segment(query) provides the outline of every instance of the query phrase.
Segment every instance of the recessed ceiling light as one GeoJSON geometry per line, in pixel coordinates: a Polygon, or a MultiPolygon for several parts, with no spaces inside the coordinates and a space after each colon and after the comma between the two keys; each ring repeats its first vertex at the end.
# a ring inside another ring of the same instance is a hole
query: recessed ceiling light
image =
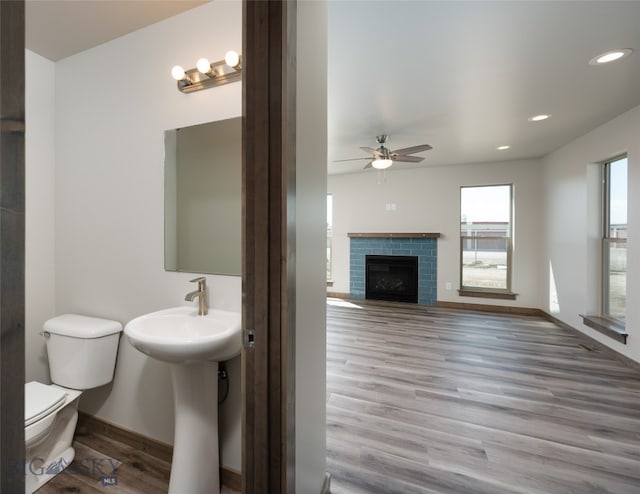
{"type": "Polygon", "coordinates": [[[528,121],[536,122],[545,120],[551,117],[551,115],[547,114],[540,114],[538,115],[532,116],[528,118],[528,121]]]}
{"type": "Polygon", "coordinates": [[[630,55],[634,51],[631,49],[618,49],[616,50],[612,50],[598,55],[590,60],[589,63],[591,65],[600,65],[624,58],[630,55]]]}
{"type": "Polygon", "coordinates": [[[508,145],[503,145],[498,147],[497,146],[497,150],[506,150],[510,149],[510,146],[508,145]]]}

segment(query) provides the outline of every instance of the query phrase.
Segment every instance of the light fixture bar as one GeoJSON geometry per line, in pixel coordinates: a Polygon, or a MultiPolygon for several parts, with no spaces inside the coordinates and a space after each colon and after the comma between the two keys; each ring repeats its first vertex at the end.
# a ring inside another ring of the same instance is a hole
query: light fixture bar
{"type": "Polygon", "coordinates": [[[196,68],[184,71],[186,76],[182,79],[177,81],[177,86],[178,90],[184,93],[189,93],[242,80],[242,72],[238,62],[238,67],[231,67],[223,60],[210,64],[210,71],[204,74],[196,68]]]}

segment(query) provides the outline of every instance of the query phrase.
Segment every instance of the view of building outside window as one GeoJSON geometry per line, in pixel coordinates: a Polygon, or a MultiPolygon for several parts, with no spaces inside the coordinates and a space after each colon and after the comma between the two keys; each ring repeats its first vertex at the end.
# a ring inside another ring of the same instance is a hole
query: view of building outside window
{"type": "Polygon", "coordinates": [[[605,163],[604,168],[604,204],[603,261],[603,315],[625,322],[626,313],[627,248],[627,156],[605,163]]]}
{"type": "Polygon", "coordinates": [[[511,185],[461,187],[461,222],[460,226],[461,244],[461,289],[481,289],[506,291],[510,291],[511,219],[511,185]]]}
{"type": "Polygon", "coordinates": [[[326,248],[327,262],[327,280],[332,280],[332,226],[333,206],[332,195],[328,193],[327,198],[327,244],[326,248]]]}

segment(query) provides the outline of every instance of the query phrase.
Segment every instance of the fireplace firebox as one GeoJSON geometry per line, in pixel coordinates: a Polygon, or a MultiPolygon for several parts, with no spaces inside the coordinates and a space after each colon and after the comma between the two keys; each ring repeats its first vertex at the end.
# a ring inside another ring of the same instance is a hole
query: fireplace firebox
{"type": "Polygon", "coordinates": [[[365,260],[366,273],[365,286],[365,295],[366,299],[406,302],[411,303],[418,303],[418,256],[378,255],[366,255],[365,260]]]}

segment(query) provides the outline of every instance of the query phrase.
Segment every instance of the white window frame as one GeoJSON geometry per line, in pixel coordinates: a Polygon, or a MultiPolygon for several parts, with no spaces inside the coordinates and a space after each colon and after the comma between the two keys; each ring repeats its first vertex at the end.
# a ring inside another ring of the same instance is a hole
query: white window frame
{"type": "MultiPolygon", "coordinates": [[[[506,241],[506,254],[507,258],[506,263],[506,288],[491,288],[468,285],[464,285],[464,243],[469,241],[477,240],[477,237],[463,235],[461,226],[459,227],[460,237],[460,250],[459,269],[460,273],[459,286],[460,286],[459,293],[462,295],[476,293],[483,293],[490,297],[492,293],[497,296],[504,295],[513,296],[512,287],[512,268],[513,238],[514,226],[513,222],[514,202],[514,187],[512,183],[504,183],[500,184],[478,185],[466,185],[460,187],[460,199],[459,203],[461,208],[462,194],[462,190],[466,188],[497,187],[509,186],[509,217],[507,235],[499,237],[492,237],[490,238],[502,239],[506,241]]],[[[462,218],[460,213],[459,220],[461,225],[462,218]]]]}
{"type": "Polygon", "coordinates": [[[333,243],[332,239],[333,235],[333,194],[329,193],[327,195],[327,243],[326,247],[327,257],[327,282],[332,282],[333,280],[332,276],[333,258],[333,243]]]}
{"type": "Polygon", "coordinates": [[[610,267],[609,253],[611,244],[616,243],[622,243],[626,245],[628,239],[610,236],[611,227],[610,212],[611,201],[610,182],[610,168],[611,164],[623,159],[628,159],[628,155],[624,154],[610,159],[602,163],[602,182],[603,186],[602,201],[602,231],[601,254],[601,317],[614,322],[624,327],[626,319],[617,317],[611,314],[609,305],[610,295],[609,273],[610,267]]]}

